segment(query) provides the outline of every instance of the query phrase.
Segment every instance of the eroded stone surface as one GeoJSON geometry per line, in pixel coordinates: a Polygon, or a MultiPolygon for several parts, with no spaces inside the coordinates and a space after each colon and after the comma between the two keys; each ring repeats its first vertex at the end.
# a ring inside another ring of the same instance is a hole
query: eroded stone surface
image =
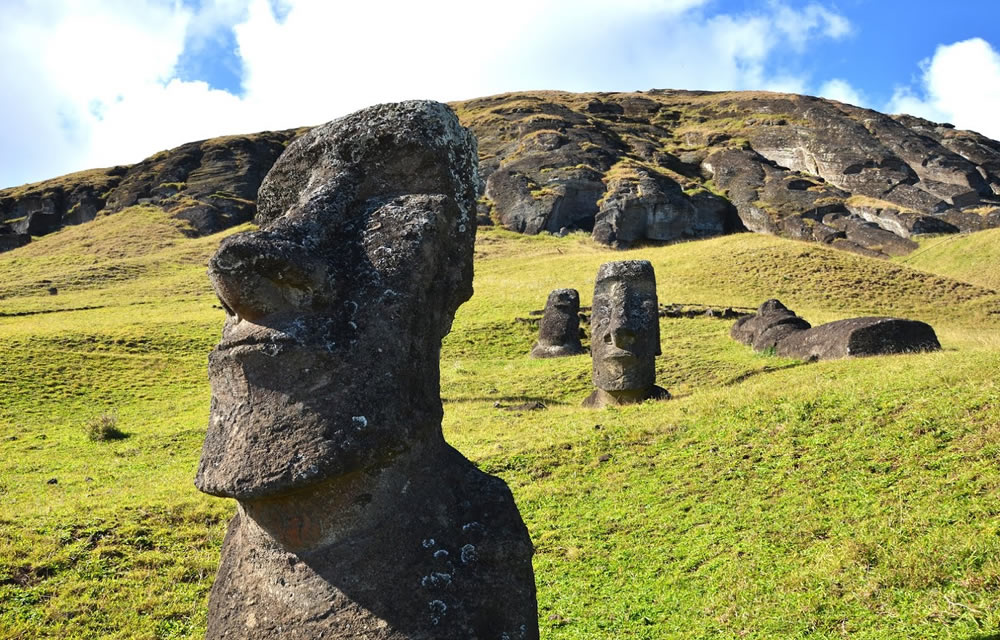
{"type": "Polygon", "coordinates": [[[206,493],[236,498],[240,507],[228,530],[209,607],[208,638],[349,638],[396,639],[538,638],[531,541],[505,483],[480,471],[442,439],[438,354],[457,307],[471,296],[477,187],[475,140],[446,106],[426,101],[375,106],[312,130],[293,143],[264,180],[259,193],[258,231],[227,237],[210,263],[209,276],[228,314],[221,342],[210,355],[211,419],[195,484],[206,493]]]}
{"type": "Polygon", "coordinates": [[[530,356],[537,358],[563,357],[586,353],[580,341],[579,316],[580,305],[579,294],[575,289],[556,289],[549,294],[540,324],[538,341],[532,349],[530,356]]]}
{"type": "Polygon", "coordinates": [[[599,268],[595,284],[591,321],[591,349],[593,378],[596,389],[583,403],[587,407],[601,407],[614,404],[628,404],[650,399],[669,399],[669,392],[655,384],[655,356],[660,354],[658,308],[654,270],[650,262],[642,260],[606,262],[599,268]]]}
{"type": "Polygon", "coordinates": [[[805,360],[815,360],[940,350],[940,344],[932,327],[924,322],[888,317],[864,317],[847,319],[813,327],[777,300],[772,299],[763,303],[756,314],[739,319],[731,329],[731,337],[760,351],[772,351],[777,355],[805,360]]]}

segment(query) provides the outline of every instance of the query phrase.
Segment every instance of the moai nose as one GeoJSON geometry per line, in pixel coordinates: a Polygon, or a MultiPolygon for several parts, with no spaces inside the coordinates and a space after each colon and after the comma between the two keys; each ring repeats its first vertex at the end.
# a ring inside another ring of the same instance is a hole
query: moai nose
{"type": "Polygon", "coordinates": [[[633,330],[623,326],[618,326],[612,328],[608,335],[612,344],[619,349],[628,349],[635,342],[636,334],[633,330]]]}
{"type": "Polygon", "coordinates": [[[314,298],[324,286],[325,268],[316,259],[307,257],[299,246],[263,232],[234,235],[224,240],[209,263],[208,274],[217,295],[228,312],[255,323],[275,312],[301,310],[310,307],[314,298]]]}

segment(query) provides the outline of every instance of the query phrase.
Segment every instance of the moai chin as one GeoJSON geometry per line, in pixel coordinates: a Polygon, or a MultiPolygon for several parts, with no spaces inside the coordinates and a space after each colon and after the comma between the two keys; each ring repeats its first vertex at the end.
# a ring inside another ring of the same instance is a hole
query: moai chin
{"type": "Polygon", "coordinates": [[[579,330],[579,293],[574,289],[556,289],[549,294],[540,324],[538,341],[532,349],[530,355],[535,358],[546,358],[570,356],[586,353],[580,341],[579,330]]]}
{"type": "Polygon", "coordinates": [[[582,404],[587,407],[599,408],[604,406],[636,403],[649,399],[669,399],[669,392],[655,384],[655,356],[660,354],[658,305],[654,272],[650,262],[643,260],[607,262],[598,269],[592,306],[591,325],[591,347],[593,378],[596,389],[582,404]]]}
{"type": "Polygon", "coordinates": [[[227,313],[221,341],[208,358],[212,395],[210,421],[195,484],[204,492],[237,499],[238,508],[225,537],[219,571],[209,599],[207,638],[402,639],[539,638],[531,542],[507,485],[482,472],[442,439],[438,354],[457,307],[471,296],[478,179],[476,141],[446,105],[417,101],[372,107],[314,129],[291,144],[261,185],[257,220],[262,229],[225,238],[209,265],[209,277],[227,313]]]}

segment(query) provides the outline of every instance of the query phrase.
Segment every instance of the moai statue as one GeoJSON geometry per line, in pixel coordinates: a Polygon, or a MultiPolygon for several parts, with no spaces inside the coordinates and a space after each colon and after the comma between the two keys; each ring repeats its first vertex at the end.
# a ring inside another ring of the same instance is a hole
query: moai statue
{"type": "Polygon", "coordinates": [[[539,339],[529,354],[534,358],[547,358],[579,355],[586,352],[580,343],[579,328],[579,293],[574,289],[556,289],[549,294],[540,324],[539,339]]]}
{"type": "Polygon", "coordinates": [[[584,402],[582,406],[595,408],[641,402],[648,399],[669,399],[669,392],[655,384],[655,356],[660,355],[658,302],[653,268],[650,262],[643,260],[607,262],[598,269],[592,306],[591,327],[591,346],[593,378],[596,389],[584,402]]]}
{"type": "Polygon", "coordinates": [[[810,361],[818,360],[939,350],[941,347],[935,332],[931,326],[919,321],[888,317],[862,317],[840,320],[813,327],[777,300],[771,299],[763,303],[756,314],[742,318],[735,323],[730,332],[731,337],[761,352],[771,351],[776,355],[810,361]]]}
{"type": "Polygon", "coordinates": [[[538,631],[531,541],[507,485],[480,470],[443,440],[439,376],[439,350],[458,306],[471,296],[478,179],[476,141],[444,104],[416,101],[372,107],[311,130],[290,145],[263,182],[259,194],[258,231],[227,237],[209,263],[209,277],[226,311],[222,340],[208,358],[212,395],[210,421],[195,484],[204,492],[237,499],[238,507],[224,540],[220,568],[209,599],[207,639],[537,639],[538,631]]]}

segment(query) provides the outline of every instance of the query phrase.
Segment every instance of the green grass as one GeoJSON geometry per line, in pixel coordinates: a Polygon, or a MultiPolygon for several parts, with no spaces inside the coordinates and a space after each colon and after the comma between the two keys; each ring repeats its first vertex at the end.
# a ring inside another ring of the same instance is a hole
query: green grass
{"type": "Polygon", "coordinates": [[[953,234],[929,237],[916,237],[921,247],[909,255],[895,260],[909,266],[972,283],[994,290],[1000,291],[1000,271],[996,267],[1000,262],[1000,229],[991,229],[971,234],[953,234]]]}
{"type": "MultiPolygon", "coordinates": [[[[479,232],[474,297],[461,308],[441,354],[446,438],[478,464],[509,482],[533,537],[542,631],[546,638],[987,638],[998,632],[1000,577],[1000,297],[990,287],[802,243],[751,234],[618,253],[595,246],[585,235],[530,237],[493,229],[479,232]],[[549,289],[574,286],[589,305],[596,267],[605,260],[647,258],[656,266],[660,302],[753,306],[774,296],[814,323],[862,314],[904,315],[933,323],[945,348],[938,353],[809,364],[755,353],[728,338],[729,322],[707,318],[662,320],[658,380],[676,395],[673,401],[592,412],[578,407],[590,388],[590,359],[529,360],[534,331],[515,319],[543,306],[549,289]],[[515,414],[497,407],[540,399],[549,409],[515,414]]],[[[204,633],[206,603],[232,501],[204,497],[192,485],[208,411],[206,355],[218,338],[222,320],[203,268],[219,237],[187,239],[182,225],[151,209],[135,209],[53,234],[0,257],[0,635],[1,638],[198,638],[204,633]],[[127,438],[105,441],[89,440],[85,426],[110,411],[127,438]]],[[[999,259],[984,248],[973,271],[997,271],[999,259]]]]}

